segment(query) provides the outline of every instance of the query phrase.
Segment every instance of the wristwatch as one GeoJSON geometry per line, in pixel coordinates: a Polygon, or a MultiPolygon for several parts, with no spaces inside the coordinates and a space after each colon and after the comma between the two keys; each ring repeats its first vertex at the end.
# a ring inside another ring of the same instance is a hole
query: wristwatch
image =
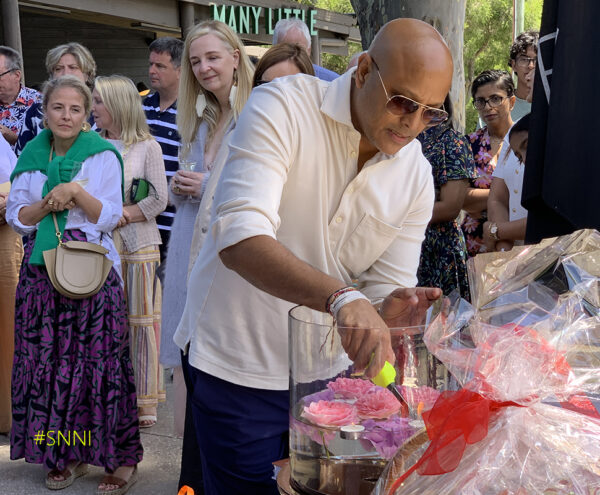
{"type": "Polygon", "coordinates": [[[497,241],[499,240],[498,233],[498,227],[496,223],[490,223],[489,230],[490,235],[492,238],[493,239],[497,241]]]}

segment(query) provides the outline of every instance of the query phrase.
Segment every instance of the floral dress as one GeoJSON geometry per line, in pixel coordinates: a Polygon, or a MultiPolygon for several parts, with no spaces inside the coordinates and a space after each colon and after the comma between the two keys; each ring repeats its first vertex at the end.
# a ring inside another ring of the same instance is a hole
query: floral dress
{"type": "MultiPolygon", "coordinates": [[[[472,152],[475,162],[475,177],[470,181],[473,188],[490,189],[492,178],[492,174],[496,164],[492,162],[491,148],[490,139],[487,126],[476,131],[468,136],[470,143],[472,152]]],[[[475,218],[467,213],[461,226],[465,236],[468,254],[471,257],[485,251],[485,245],[483,239],[483,225],[487,220],[487,209],[481,212],[481,218],[475,218]]]]}
{"type": "MultiPolygon", "coordinates": [[[[417,275],[420,286],[440,287],[446,296],[458,287],[463,298],[469,299],[469,292],[466,267],[467,251],[462,231],[456,220],[429,225],[422,246],[420,263],[417,275]]],[[[431,164],[437,201],[442,186],[451,180],[459,180],[470,179],[474,177],[474,163],[470,147],[454,130],[446,126],[438,126],[425,131],[418,136],[425,156],[431,164]]]]}

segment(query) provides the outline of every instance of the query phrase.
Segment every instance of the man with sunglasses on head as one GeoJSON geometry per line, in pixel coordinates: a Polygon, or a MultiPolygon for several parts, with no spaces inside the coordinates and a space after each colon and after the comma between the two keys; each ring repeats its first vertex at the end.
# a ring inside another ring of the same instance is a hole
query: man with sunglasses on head
{"type": "Polygon", "coordinates": [[[394,362],[388,327],[420,324],[425,308],[442,294],[438,288],[415,288],[421,243],[433,210],[434,194],[431,170],[415,137],[424,129],[441,123],[448,117],[442,106],[451,84],[453,67],[450,51],[437,30],[415,19],[396,19],[383,26],[368,51],[360,56],[357,67],[329,83],[303,74],[278,79],[254,90],[239,118],[229,146],[230,154],[215,195],[211,231],[193,265],[184,313],[174,340],[185,352],[184,365],[192,381],[191,400],[201,454],[207,495],[277,495],[271,462],[287,456],[289,382],[287,312],[297,303],[333,315],[342,328],[341,340],[356,369],[373,378],[387,361],[394,362]],[[385,298],[380,314],[369,300],[385,298]]]}
{"type": "Polygon", "coordinates": [[[21,84],[22,72],[23,65],[21,55],[15,50],[7,46],[0,46],[0,132],[14,150],[19,133],[24,121],[26,112],[29,107],[35,103],[41,103],[41,94],[37,91],[26,87],[21,84]]]}

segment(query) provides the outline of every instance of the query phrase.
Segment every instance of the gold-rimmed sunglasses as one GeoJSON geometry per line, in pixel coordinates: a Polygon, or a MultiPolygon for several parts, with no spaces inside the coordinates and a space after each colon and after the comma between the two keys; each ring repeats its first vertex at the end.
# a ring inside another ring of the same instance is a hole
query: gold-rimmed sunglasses
{"type": "Polygon", "coordinates": [[[387,90],[380,74],[379,68],[372,56],[371,59],[376,70],[385,93],[387,100],[385,107],[390,114],[397,116],[402,116],[416,112],[419,108],[423,108],[422,119],[427,127],[432,127],[440,124],[448,119],[448,113],[443,109],[432,107],[422,104],[402,95],[397,95],[389,96],[387,90]]]}

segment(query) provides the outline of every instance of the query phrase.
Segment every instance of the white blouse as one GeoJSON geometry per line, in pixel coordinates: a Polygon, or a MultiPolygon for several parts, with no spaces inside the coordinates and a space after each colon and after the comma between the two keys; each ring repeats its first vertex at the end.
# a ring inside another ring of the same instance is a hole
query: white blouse
{"type": "MultiPolygon", "coordinates": [[[[86,234],[88,242],[100,244],[109,250],[108,258],[113,261],[116,271],[120,274],[120,258],[112,240],[112,233],[122,215],[123,207],[121,191],[121,171],[120,164],[115,154],[111,151],[105,151],[92,156],[83,162],[82,167],[73,180],[78,182],[91,195],[102,203],[102,209],[97,223],[91,223],[83,210],[79,207],[75,207],[68,212],[66,225],[65,229],[79,229],[86,234]]],[[[29,235],[37,230],[39,224],[28,226],[21,223],[18,217],[21,209],[42,199],[42,189],[47,179],[46,175],[38,171],[20,173],[13,181],[7,204],[6,219],[9,225],[21,235],[29,235]]]]}

